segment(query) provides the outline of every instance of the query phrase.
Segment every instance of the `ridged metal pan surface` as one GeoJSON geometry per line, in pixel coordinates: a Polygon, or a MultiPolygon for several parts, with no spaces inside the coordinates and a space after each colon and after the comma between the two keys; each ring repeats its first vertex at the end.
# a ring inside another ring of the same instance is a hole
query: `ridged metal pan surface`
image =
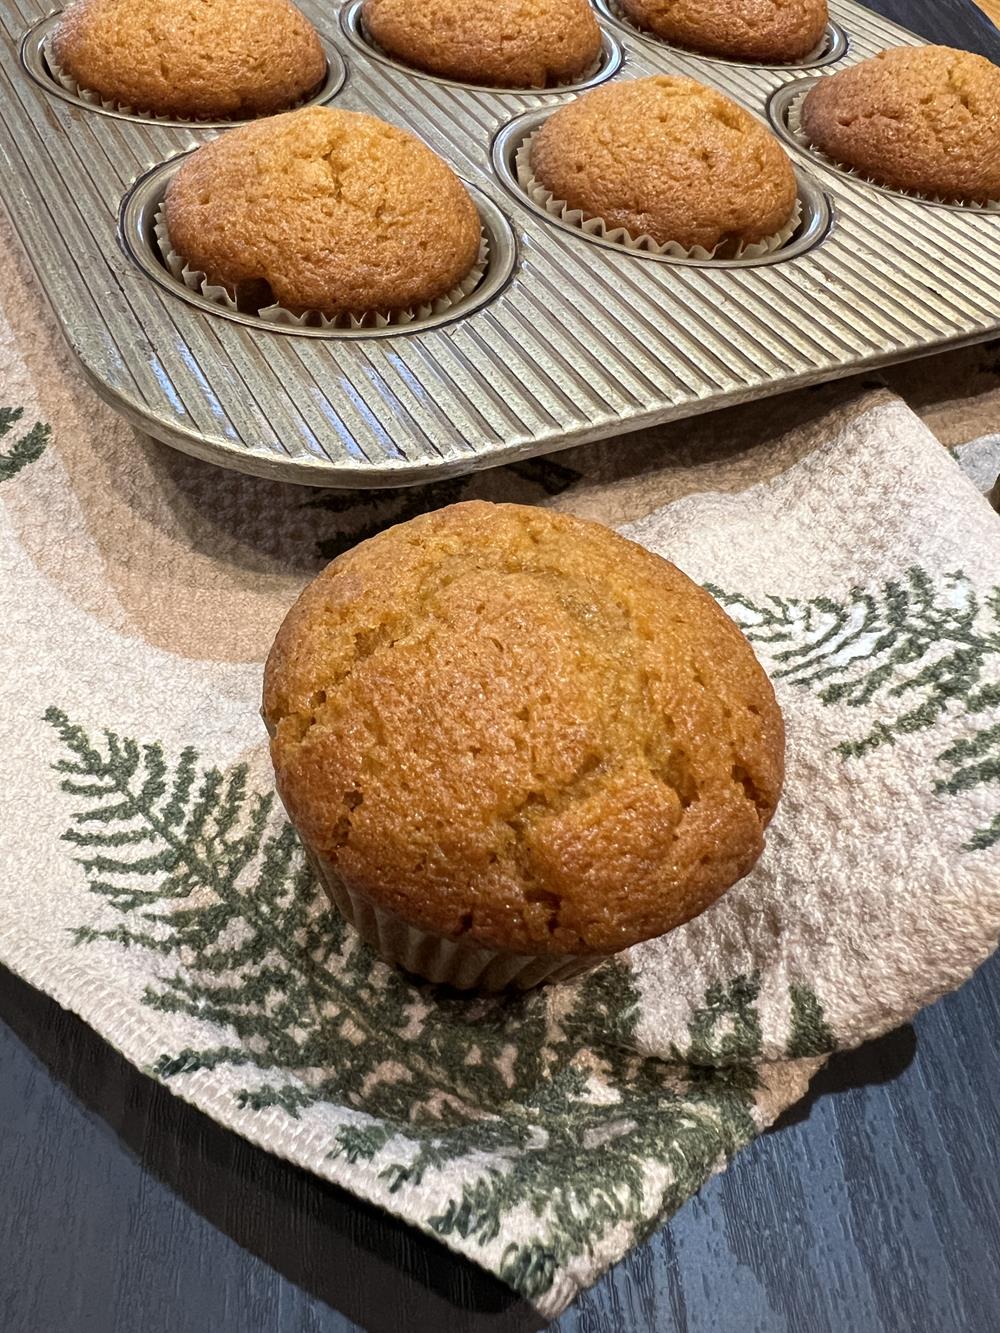
{"type": "MultiPolygon", "coordinates": [[[[728,265],[654,262],[555,225],[519,194],[502,169],[512,121],[562,104],[572,91],[499,92],[417,75],[368,50],[355,4],[301,2],[327,43],[332,68],[326,95],[331,105],[368,111],[412,130],[446,158],[482,202],[484,219],[502,237],[488,297],[428,327],[407,326],[379,336],[295,335],[205,309],[150,271],[128,230],[128,203],[149,173],[225,129],[124,117],[76,103],[47,80],[43,39],[51,10],[30,0],[1,0],[4,63],[0,74],[0,193],[66,335],[96,391],[142,430],[203,459],[263,476],[332,487],[405,486],[483,468],[988,337],[1000,330],[1000,217],[967,209],[944,209],[872,188],[795,147],[790,149],[809,198],[811,232],[777,262],[728,265]]],[[[826,65],[765,67],[697,58],[632,32],[608,10],[597,14],[606,34],[600,79],[678,72],[713,84],[765,119],[771,94],[797,79],[822,77],[888,46],[920,40],[857,4],[833,0],[831,39],[847,49],[826,65]]]]}

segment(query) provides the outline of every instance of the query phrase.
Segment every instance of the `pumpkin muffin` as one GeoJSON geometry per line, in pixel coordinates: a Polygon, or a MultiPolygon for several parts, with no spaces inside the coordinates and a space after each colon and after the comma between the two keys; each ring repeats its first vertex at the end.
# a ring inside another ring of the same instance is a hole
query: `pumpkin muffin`
{"type": "Polygon", "coordinates": [[[619,0],[622,12],[632,23],[668,41],[702,53],[726,58],[760,62],[769,61],[785,63],[803,59],[817,48],[823,37],[828,19],[827,0],[619,0]]]}
{"type": "Polygon", "coordinates": [[[400,310],[445,296],[466,278],[479,256],[481,219],[466,189],[445,162],[413,135],[366,114],[313,106],[234,129],[196,150],[176,174],[166,192],[164,214],[170,246],[189,266],[237,296],[246,289],[259,294],[258,306],[275,303],[297,315],[314,310],[332,318],[347,313],[400,310]]]}
{"type": "Polygon", "coordinates": [[[568,82],[585,74],[596,61],[601,51],[601,34],[588,0],[421,0],[364,0],[362,15],[366,30],[383,51],[415,68],[451,79],[500,87],[539,87],[568,82]]]}
{"type": "Polygon", "coordinates": [[[266,665],[263,708],[280,795],[333,901],[382,954],[429,979],[464,986],[528,985],[575,972],[632,944],[667,932],[703,911],[754,865],[778,799],[783,775],[783,722],[770,684],[744,637],[713,599],[671,564],[598,524],[530,507],[472,502],[451,506],[389,529],[337,559],[305,589],[281,626],[266,665]]]}
{"type": "Polygon", "coordinates": [[[1000,200],[1000,68],[979,55],[940,46],[894,48],[818,82],[804,100],[801,112],[801,128],[812,144],[835,161],[875,181],[897,189],[970,202],[1000,200]]]}
{"type": "Polygon", "coordinates": [[[792,219],[797,199],[797,187],[790,160],[775,136],[747,111],[722,94],[691,79],[662,75],[608,85],[588,92],[557,110],[547,119],[531,143],[529,165],[536,181],[570,209],[601,218],[610,229],[623,228],[634,237],[648,235],[661,246],[673,241],[688,250],[698,245],[709,251],[750,245],[775,235],[792,219]]]}
{"type": "Polygon", "coordinates": [[[79,0],[67,9],[53,34],[51,49],[56,63],[83,89],[142,112],[188,119],[250,118],[289,108],[313,91],[326,75],[326,56],[315,29],[289,0],[79,0]]]}

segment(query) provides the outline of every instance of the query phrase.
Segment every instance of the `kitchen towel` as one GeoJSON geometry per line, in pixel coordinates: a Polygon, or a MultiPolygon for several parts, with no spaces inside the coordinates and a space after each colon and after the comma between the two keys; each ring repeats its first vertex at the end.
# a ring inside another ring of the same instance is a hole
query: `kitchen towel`
{"type": "Polygon", "coordinates": [[[996,946],[1000,915],[1000,522],[945,450],[904,404],[885,392],[835,388],[763,408],[752,431],[651,433],[411,493],[316,493],[239,477],[179,457],[139,437],[100,406],[54,353],[44,321],[0,324],[0,616],[0,769],[5,797],[0,839],[0,961],[80,1016],[130,1060],[231,1130],[391,1211],[500,1276],[548,1317],[556,1314],[799,1097],[828,1053],[882,1033],[963,980],[996,946]],[[258,710],[262,657],[294,592],[337,550],[417,510],[475,495],[547,504],[613,523],[705,584],[746,633],[774,681],[788,726],[787,787],[759,866],[702,917],[575,982],[523,996],[470,999],[414,984],[378,961],[326,904],[276,803],[258,710]]]}

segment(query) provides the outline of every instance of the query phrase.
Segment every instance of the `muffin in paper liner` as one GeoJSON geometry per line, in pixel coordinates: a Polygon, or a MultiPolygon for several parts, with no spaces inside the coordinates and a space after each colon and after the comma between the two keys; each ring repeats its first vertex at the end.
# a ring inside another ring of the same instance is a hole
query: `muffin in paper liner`
{"type": "Polygon", "coordinates": [[[724,63],[771,68],[802,68],[813,65],[824,57],[829,49],[829,28],[825,31],[819,43],[809,52],[791,60],[759,60],[733,55],[724,55],[703,51],[674,42],[650,29],[638,25],[626,14],[617,0],[605,0],[607,12],[616,20],[632,31],[649,40],[658,41],[670,49],[702,59],[724,63]]]}
{"type": "MultiPolygon", "coordinates": [[[[167,124],[187,124],[194,125],[230,121],[234,124],[245,123],[248,118],[244,116],[232,116],[216,115],[199,118],[186,117],[175,114],[153,112],[147,109],[105,98],[93,91],[82,87],[60,64],[55,56],[51,35],[44,40],[43,51],[45,63],[56,82],[68,92],[96,108],[129,116],[137,116],[167,124]]],[[[283,110],[291,111],[305,105],[321,86],[322,82],[308,94],[283,110]]]]}
{"type": "Polygon", "coordinates": [[[384,960],[430,982],[464,990],[495,992],[508,989],[525,990],[574,978],[606,962],[606,955],[529,955],[509,953],[468,944],[417,928],[346,885],[334,865],[305,847],[309,862],[335,908],[384,960]]]}
{"type": "Polygon", "coordinates": [[[780,249],[794,235],[801,221],[801,203],[797,200],[790,218],[778,232],[760,241],[745,245],[741,244],[730,253],[731,247],[723,243],[709,250],[699,245],[687,248],[676,242],[659,243],[649,235],[635,236],[624,228],[609,228],[603,219],[579,209],[570,209],[565,200],[560,200],[533,176],[530,163],[531,145],[540,130],[540,126],[522,142],[515,154],[515,166],[518,183],[531,200],[552,216],[577,228],[586,234],[621,245],[636,252],[678,258],[701,260],[744,258],[759,258],[780,249]]]}
{"type": "Polygon", "coordinates": [[[1000,213],[1000,200],[991,200],[985,203],[903,190],[880,181],[832,158],[815,145],[802,128],[801,113],[805,101],[814,84],[789,101],[786,114],[787,129],[797,144],[821,163],[863,183],[904,199],[984,213],[1000,213]]]}
{"type": "Polygon", "coordinates": [[[360,24],[360,30],[366,43],[373,51],[386,60],[403,69],[411,70],[415,73],[450,83],[463,84],[507,94],[525,91],[553,91],[561,89],[574,89],[595,80],[605,66],[607,55],[603,42],[599,56],[586,69],[570,78],[551,83],[517,87],[455,78],[410,64],[382,47],[374,38],[362,20],[360,24]]]}
{"type": "MultiPolygon", "coordinates": [[[[316,310],[297,314],[277,304],[263,307],[252,313],[263,321],[282,326],[353,330],[401,326],[447,312],[473,293],[482,280],[489,262],[489,245],[485,231],[482,231],[478,258],[461,283],[432,302],[391,311],[372,310],[329,317],[316,310]]],[[[154,217],[154,230],[159,251],[171,274],[191,290],[220,306],[232,311],[240,308],[231,291],[223,285],[209,282],[205,273],[190,268],[181,255],[172,249],[162,204],[154,217]]]]}
{"type": "Polygon", "coordinates": [[[264,668],[262,711],[278,794],[325,892],[348,922],[386,959],[428,980],[462,989],[525,989],[574,977],[644,941],[664,937],[716,903],[760,858],[784,778],[784,726],[772,686],[743,635],[708,594],[675,567],[593,522],[524,505],[467,501],[431,511],[384,530],[331,563],[304,589],[279,628],[264,668]],[[722,661],[714,687],[706,673],[722,661]]]}

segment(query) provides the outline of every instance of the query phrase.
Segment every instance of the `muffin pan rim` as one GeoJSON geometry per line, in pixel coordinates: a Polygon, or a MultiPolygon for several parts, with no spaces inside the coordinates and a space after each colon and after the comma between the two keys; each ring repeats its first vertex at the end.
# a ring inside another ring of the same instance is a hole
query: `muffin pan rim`
{"type": "Polygon", "coordinates": [[[452,88],[503,96],[575,95],[600,85],[619,74],[625,62],[625,53],[620,41],[599,22],[602,46],[601,64],[592,76],[567,83],[540,87],[509,87],[454,79],[417,68],[397,59],[377,46],[365,33],[362,17],[363,0],[348,0],[339,10],[339,22],[341,31],[353,48],[361,52],[364,57],[413,77],[452,88]]]}
{"type": "Polygon", "coordinates": [[[496,131],[491,146],[491,159],[496,176],[507,191],[516,201],[550,224],[589,244],[596,244],[637,259],[682,267],[716,270],[761,268],[789,262],[812,251],[828,238],[836,224],[836,209],[833,199],[802,170],[793,163],[802,213],[800,224],[789,241],[770,253],[754,257],[701,259],[655,253],[628,246],[591,233],[550,213],[526,194],[517,177],[513,156],[526,139],[540,127],[556,108],[543,107],[516,115],[496,131]]]}
{"type": "MultiPolygon", "coordinates": [[[[116,106],[105,106],[75,94],[60,84],[50,69],[45,48],[54,28],[64,12],[64,8],[56,8],[32,24],[24,34],[18,49],[18,62],[30,79],[47,94],[85,111],[116,120],[168,129],[201,130],[221,130],[251,124],[282,112],[276,111],[249,118],[207,119],[190,119],[125,111],[116,106]]],[[[327,103],[335,98],[346,84],[349,73],[348,65],[340,51],[330,40],[318,33],[326,59],[326,74],[322,82],[311,95],[285,110],[290,111],[327,103]]]]}
{"type": "Polygon", "coordinates": [[[904,202],[985,218],[1000,217],[1000,207],[976,205],[975,203],[937,198],[895,188],[878,181],[835,161],[820,150],[804,143],[795,135],[788,123],[788,114],[793,104],[808,93],[825,76],[819,75],[793,79],[771,92],[766,101],[766,112],[770,127],[786,147],[794,149],[798,154],[819,168],[862,186],[904,202]]]}
{"type": "Polygon", "coordinates": [[[479,187],[466,180],[461,181],[473,199],[489,244],[487,265],[481,281],[469,295],[446,310],[400,324],[362,328],[329,328],[279,323],[227,307],[186,286],[167,269],[152,234],[153,222],[170,180],[197,148],[181,151],[154,164],[133,181],[123,195],[118,208],[117,233],[122,248],[134,265],[152,282],[200,311],[262,332],[332,341],[388,338],[439,328],[459,319],[468,318],[498,297],[513,279],[519,260],[516,230],[501,208],[479,187]]]}
{"type": "Polygon", "coordinates": [[[630,36],[662,49],[676,53],[685,58],[733,67],[778,71],[791,71],[823,68],[842,60],[850,52],[850,36],[840,23],[828,17],[825,29],[821,55],[817,55],[818,47],[801,60],[776,62],[715,55],[673,43],[651,31],[640,28],[618,12],[613,0],[590,0],[594,7],[602,18],[630,36]]]}

